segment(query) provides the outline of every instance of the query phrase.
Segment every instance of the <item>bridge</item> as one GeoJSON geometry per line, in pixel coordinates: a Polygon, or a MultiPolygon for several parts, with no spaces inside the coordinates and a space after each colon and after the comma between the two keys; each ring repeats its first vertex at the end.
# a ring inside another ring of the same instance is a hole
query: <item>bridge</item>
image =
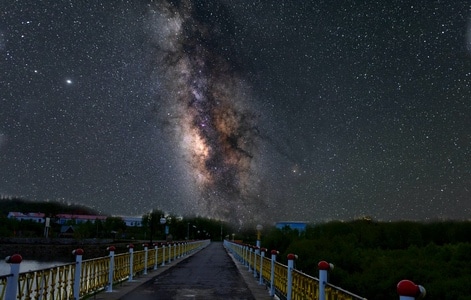
{"type": "MultiPolygon", "coordinates": [[[[295,255],[289,253],[287,266],[276,261],[278,253],[274,250],[268,253],[266,249],[250,245],[226,241],[217,243],[205,240],[198,241],[155,244],[151,247],[143,243],[143,250],[134,251],[134,245],[130,244],[127,253],[116,254],[113,246],[109,246],[109,255],[105,257],[83,260],[84,251],[80,248],[74,251],[76,262],[41,270],[20,273],[19,268],[22,258],[18,253],[6,259],[10,263],[11,273],[0,277],[0,299],[12,300],[19,299],[82,299],[86,298],[99,299],[245,299],[288,299],[353,300],[364,298],[328,283],[327,274],[334,266],[325,261],[319,262],[319,277],[312,277],[294,268],[295,255]]],[[[425,295],[424,288],[406,279],[397,284],[397,290],[401,300],[411,300],[425,295]]]]}

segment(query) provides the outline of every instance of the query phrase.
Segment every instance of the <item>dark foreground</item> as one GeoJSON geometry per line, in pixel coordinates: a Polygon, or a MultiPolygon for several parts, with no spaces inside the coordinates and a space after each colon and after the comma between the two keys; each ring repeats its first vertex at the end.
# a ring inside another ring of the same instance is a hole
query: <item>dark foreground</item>
{"type": "Polygon", "coordinates": [[[168,270],[139,288],[123,297],[122,299],[129,300],[144,299],[142,300],[155,299],[169,300],[172,299],[178,300],[183,299],[224,299],[255,300],[255,299],[239,272],[234,263],[228,255],[225,250],[222,243],[212,243],[207,247],[191,257],[168,270]]]}

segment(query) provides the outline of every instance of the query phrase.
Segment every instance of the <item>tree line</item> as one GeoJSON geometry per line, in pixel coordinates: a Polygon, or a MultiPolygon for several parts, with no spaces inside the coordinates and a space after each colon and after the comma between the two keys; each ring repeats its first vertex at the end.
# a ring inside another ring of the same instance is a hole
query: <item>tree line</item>
{"type": "Polygon", "coordinates": [[[346,222],[337,221],[308,226],[305,232],[298,232],[287,227],[283,229],[270,229],[262,239],[262,246],[280,251],[279,261],[286,263],[287,253],[297,254],[296,268],[313,276],[318,276],[317,263],[323,259],[334,264],[335,268],[329,275],[329,282],[368,299],[397,299],[396,284],[403,279],[408,279],[424,286],[427,291],[427,299],[456,300],[471,300],[471,221],[446,221],[425,223],[417,222],[377,222],[365,219],[346,222]]]}
{"type": "Polygon", "coordinates": [[[48,234],[50,238],[61,237],[61,227],[64,225],[73,227],[73,233],[67,237],[78,239],[98,238],[96,239],[135,240],[159,241],[166,240],[207,239],[220,240],[231,231],[228,223],[218,220],[196,216],[179,216],[156,209],[142,216],[142,226],[126,226],[125,222],[119,217],[109,216],[103,221],[99,220],[77,223],[72,220],[63,225],[54,223],[54,216],[61,213],[69,214],[96,215],[101,215],[92,209],[84,206],[58,202],[33,202],[18,198],[2,199],[0,207],[0,237],[44,237],[44,224],[26,220],[7,219],[8,212],[40,212],[52,218],[51,227],[48,234]],[[165,224],[161,223],[161,218],[165,218],[165,224]]]}

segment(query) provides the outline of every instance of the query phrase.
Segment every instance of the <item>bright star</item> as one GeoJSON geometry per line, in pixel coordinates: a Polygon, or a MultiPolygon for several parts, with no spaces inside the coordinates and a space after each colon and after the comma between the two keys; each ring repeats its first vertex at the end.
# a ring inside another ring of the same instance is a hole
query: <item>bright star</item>
{"type": "Polygon", "coordinates": [[[71,79],[66,79],[66,83],[69,85],[73,83],[71,79]]]}

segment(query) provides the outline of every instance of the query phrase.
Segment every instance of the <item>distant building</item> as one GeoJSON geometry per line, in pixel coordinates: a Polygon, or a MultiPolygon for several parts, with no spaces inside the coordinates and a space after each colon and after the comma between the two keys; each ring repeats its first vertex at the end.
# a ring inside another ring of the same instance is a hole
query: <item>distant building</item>
{"type": "Polygon", "coordinates": [[[44,223],[45,221],[45,214],[43,213],[29,213],[25,214],[20,212],[9,212],[9,213],[6,218],[15,219],[19,221],[28,220],[39,223],[44,223]]]}
{"type": "MultiPolygon", "coordinates": [[[[57,214],[52,218],[56,224],[62,225],[66,225],[67,223],[72,221],[76,224],[80,224],[88,222],[94,223],[98,220],[102,222],[106,221],[109,216],[97,215],[90,215],[68,214],[57,214]]],[[[46,223],[46,217],[44,213],[29,213],[13,212],[9,212],[7,217],[11,219],[15,219],[19,221],[28,220],[39,223],[46,223]]],[[[130,216],[119,216],[125,223],[129,227],[142,227],[142,217],[130,216]]]]}
{"type": "Polygon", "coordinates": [[[93,224],[96,220],[105,221],[107,218],[107,216],[95,215],[86,215],[66,214],[58,214],[54,217],[56,217],[56,223],[58,224],[65,225],[65,224],[70,221],[74,221],[76,225],[77,224],[85,223],[89,221],[93,224]]]}
{"type": "Polygon", "coordinates": [[[307,222],[297,221],[281,221],[276,223],[276,228],[281,229],[288,228],[293,230],[297,230],[300,232],[304,232],[306,229],[308,223],[307,222]]]}
{"type": "Polygon", "coordinates": [[[66,238],[72,238],[74,235],[75,230],[73,226],[62,225],[60,229],[59,237],[66,238]]]}
{"type": "Polygon", "coordinates": [[[126,224],[126,226],[131,227],[142,227],[142,217],[131,217],[121,216],[121,217],[126,224]]]}

